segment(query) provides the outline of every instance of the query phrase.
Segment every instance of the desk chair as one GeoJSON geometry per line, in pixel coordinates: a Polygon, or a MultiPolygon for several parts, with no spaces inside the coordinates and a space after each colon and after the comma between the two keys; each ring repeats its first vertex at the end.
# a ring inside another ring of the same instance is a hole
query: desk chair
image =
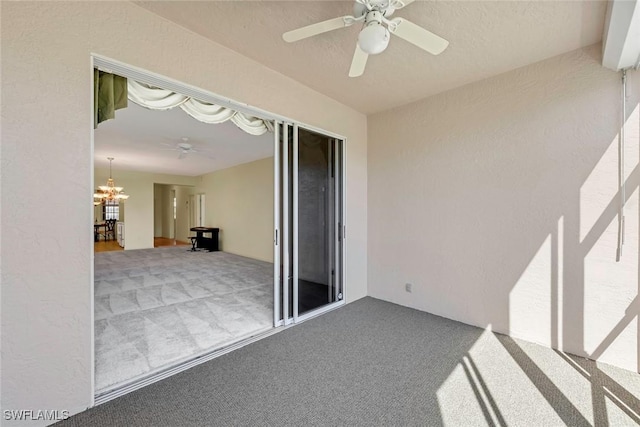
{"type": "Polygon", "coordinates": [[[116,220],[114,219],[109,219],[105,221],[105,232],[104,234],[105,240],[109,240],[110,235],[115,241],[116,237],[115,232],[115,228],[116,220]]]}
{"type": "Polygon", "coordinates": [[[192,246],[193,247],[189,250],[193,252],[198,251],[197,246],[196,248],[197,242],[197,237],[195,236],[190,236],[189,238],[191,242],[192,246]]]}

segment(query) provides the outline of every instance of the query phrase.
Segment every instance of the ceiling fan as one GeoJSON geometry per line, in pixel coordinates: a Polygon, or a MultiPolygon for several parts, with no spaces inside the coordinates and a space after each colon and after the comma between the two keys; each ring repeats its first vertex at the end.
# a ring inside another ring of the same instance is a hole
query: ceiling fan
{"type": "Polygon", "coordinates": [[[356,0],[353,9],[353,16],[348,15],[324,21],[284,33],[282,38],[287,42],[293,42],[327,32],[350,26],[358,22],[363,22],[363,27],[359,34],[349,73],[350,78],[361,76],[364,72],[368,56],[378,54],[384,51],[388,45],[391,33],[434,55],[438,55],[448,46],[449,42],[433,33],[403,18],[388,19],[395,10],[403,8],[415,0],[356,0]]]}
{"type": "Polygon", "coordinates": [[[173,148],[165,148],[165,150],[170,150],[179,151],[178,159],[182,160],[186,158],[188,154],[195,153],[199,153],[203,155],[208,158],[213,159],[213,157],[206,151],[196,148],[189,142],[189,138],[183,137],[180,142],[175,145],[171,144],[163,143],[163,145],[173,148]]]}

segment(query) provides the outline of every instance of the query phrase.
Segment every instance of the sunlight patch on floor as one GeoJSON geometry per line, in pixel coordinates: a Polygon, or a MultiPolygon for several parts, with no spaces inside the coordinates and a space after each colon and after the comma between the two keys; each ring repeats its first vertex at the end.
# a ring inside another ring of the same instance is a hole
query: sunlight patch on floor
{"type": "Polygon", "coordinates": [[[494,334],[485,331],[452,373],[444,382],[437,392],[438,401],[445,426],[470,425],[470,419],[477,426],[479,420],[484,420],[487,425],[499,425],[520,426],[531,425],[533,419],[536,425],[564,425],[564,422],[533,381],[545,390],[558,391],[567,395],[566,399],[571,402],[575,400],[579,413],[578,418],[592,422],[593,417],[591,409],[590,392],[587,381],[572,368],[561,360],[553,360],[558,357],[552,350],[533,344],[518,341],[519,351],[513,356],[494,334]],[[530,369],[524,371],[519,363],[530,363],[530,369]],[[561,387],[561,382],[568,379],[570,386],[561,387]],[[549,377],[540,374],[536,367],[541,368],[549,377]],[[554,378],[557,373],[563,375],[562,380],[554,378]],[[531,379],[528,374],[532,375],[536,380],[531,379]],[[572,392],[569,388],[577,390],[572,392]]]}

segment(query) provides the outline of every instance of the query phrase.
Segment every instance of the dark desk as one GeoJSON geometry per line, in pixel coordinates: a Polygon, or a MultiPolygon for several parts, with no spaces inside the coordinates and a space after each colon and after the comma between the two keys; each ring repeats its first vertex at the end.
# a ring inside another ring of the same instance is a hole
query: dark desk
{"type": "Polygon", "coordinates": [[[218,251],[219,249],[218,243],[219,235],[219,228],[201,227],[194,227],[189,230],[196,233],[196,247],[210,251],[218,251]],[[204,233],[210,233],[212,237],[204,237],[204,233]]]}
{"type": "Polygon", "coordinates": [[[94,241],[98,243],[101,232],[100,234],[100,228],[104,228],[105,232],[106,230],[106,223],[102,222],[103,223],[95,223],[94,226],[94,241]]]}

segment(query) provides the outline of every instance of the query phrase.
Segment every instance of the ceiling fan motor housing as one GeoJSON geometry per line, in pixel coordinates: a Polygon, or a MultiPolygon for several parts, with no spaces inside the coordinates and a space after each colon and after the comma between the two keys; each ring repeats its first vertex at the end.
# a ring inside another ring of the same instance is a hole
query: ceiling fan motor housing
{"type": "Polygon", "coordinates": [[[367,14],[368,11],[377,11],[381,12],[383,16],[387,17],[392,15],[396,9],[390,4],[393,3],[389,0],[369,0],[368,3],[369,7],[362,3],[358,1],[355,2],[353,9],[353,17],[359,17],[367,14]]]}
{"type": "Polygon", "coordinates": [[[387,28],[382,23],[383,14],[379,11],[373,10],[368,12],[365,18],[365,24],[358,37],[358,43],[361,49],[369,55],[373,55],[381,53],[387,48],[390,38],[390,34],[387,28]]]}

